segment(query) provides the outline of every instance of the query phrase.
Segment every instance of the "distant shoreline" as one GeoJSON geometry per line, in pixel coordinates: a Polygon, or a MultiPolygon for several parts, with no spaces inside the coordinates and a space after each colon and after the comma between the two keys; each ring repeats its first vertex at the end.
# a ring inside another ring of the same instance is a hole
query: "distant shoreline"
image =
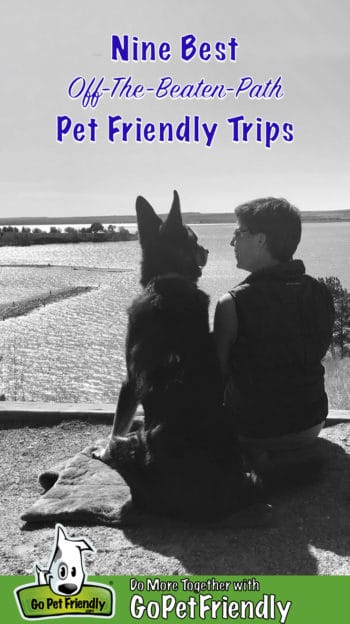
{"type": "Polygon", "coordinates": [[[65,227],[63,232],[57,227],[51,226],[49,231],[43,231],[37,227],[32,230],[28,227],[23,227],[19,229],[18,224],[0,227],[0,247],[5,246],[25,246],[51,244],[88,243],[89,242],[95,243],[108,242],[124,242],[138,239],[138,233],[131,233],[125,228],[121,226],[117,232],[114,225],[109,225],[107,229],[100,223],[95,223],[87,228],[76,229],[71,226],[65,227]]]}
{"type": "MultiPolygon", "coordinates": [[[[14,218],[8,217],[4,218],[0,218],[0,226],[5,225],[10,225],[14,226],[23,225],[47,225],[70,224],[90,224],[96,222],[106,224],[121,224],[126,223],[131,224],[136,223],[136,216],[134,215],[105,215],[81,216],[43,217],[20,217],[14,218]]],[[[216,224],[235,223],[235,217],[233,212],[218,213],[184,212],[182,216],[185,223],[202,224],[216,224]]],[[[302,222],[319,222],[323,223],[332,222],[350,222],[350,210],[340,210],[330,211],[307,211],[301,212],[302,222]]],[[[164,219],[167,215],[159,215],[164,219]]]]}

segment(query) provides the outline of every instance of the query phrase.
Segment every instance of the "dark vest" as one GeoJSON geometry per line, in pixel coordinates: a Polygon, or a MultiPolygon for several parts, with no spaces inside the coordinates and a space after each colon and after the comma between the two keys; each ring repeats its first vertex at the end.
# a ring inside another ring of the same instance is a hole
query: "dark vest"
{"type": "Polygon", "coordinates": [[[324,369],[321,362],[330,344],[334,317],[334,310],[332,298],[327,288],[315,279],[307,275],[302,261],[295,260],[264,269],[250,275],[230,293],[235,300],[238,318],[238,334],[231,353],[231,377],[229,401],[239,432],[243,435],[255,437],[268,437],[301,431],[322,422],[328,413],[328,404],[324,386],[324,369]]]}

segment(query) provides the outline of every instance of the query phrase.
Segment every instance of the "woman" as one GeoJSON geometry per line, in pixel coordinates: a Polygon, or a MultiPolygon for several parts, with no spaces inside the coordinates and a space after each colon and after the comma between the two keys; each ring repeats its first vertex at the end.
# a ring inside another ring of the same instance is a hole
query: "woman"
{"type": "Polygon", "coordinates": [[[263,198],[239,206],[235,211],[238,223],[231,244],[234,249],[238,268],[251,272],[246,279],[218,301],[215,315],[214,332],[219,360],[226,385],[225,402],[233,417],[240,439],[247,445],[269,449],[296,448],[314,440],[322,428],[328,412],[328,403],[324,385],[324,369],[321,363],[331,341],[334,313],[332,298],[325,286],[306,274],[302,260],[292,260],[301,236],[300,212],[285,199],[263,198]]]}

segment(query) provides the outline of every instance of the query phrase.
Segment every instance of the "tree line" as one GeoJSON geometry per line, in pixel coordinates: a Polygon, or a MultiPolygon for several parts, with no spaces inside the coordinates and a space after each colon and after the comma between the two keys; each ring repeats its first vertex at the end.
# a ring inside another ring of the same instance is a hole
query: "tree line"
{"type": "Polygon", "coordinates": [[[117,227],[111,224],[106,228],[100,223],[94,223],[85,228],[77,229],[71,226],[65,227],[63,231],[59,227],[52,226],[49,231],[44,231],[37,227],[33,228],[25,227],[20,228],[13,226],[5,226],[0,229],[0,246],[26,246],[38,244],[82,243],[83,242],[111,242],[128,241],[137,239],[137,233],[132,233],[123,226],[117,227]]]}

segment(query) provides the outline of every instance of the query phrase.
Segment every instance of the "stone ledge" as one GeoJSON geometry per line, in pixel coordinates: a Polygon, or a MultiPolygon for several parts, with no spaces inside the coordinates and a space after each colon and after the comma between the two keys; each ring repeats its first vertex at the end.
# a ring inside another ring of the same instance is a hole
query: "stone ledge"
{"type": "MultiPolygon", "coordinates": [[[[0,401],[0,428],[4,426],[10,427],[25,426],[39,426],[52,425],[60,422],[63,420],[87,420],[93,423],[100,424],[102,423],[111,424],[113,420],[115,409],[115,404],[107,403],[72,403],[38,402],[0,401]]],[[[327,420],[326,426],[331,426],[339,422],[350,422],[350,410],[330,410],[327,420]]],[[[136,417],[141,418],[143,411],[140,406],[137,411],[136,417]]]]}
{"type": "Polygon", "coordinates": [[[72,420],[87,420],[98,423],[112,423],[115,410],[115,404],[95,403],[67,403],[45,402],[30,402],[4,401],[0,403],[0,426],[17,426],[21,425],[34,426],[42,425],[42,426],[55,424],[67,419],[72,420]]]}

